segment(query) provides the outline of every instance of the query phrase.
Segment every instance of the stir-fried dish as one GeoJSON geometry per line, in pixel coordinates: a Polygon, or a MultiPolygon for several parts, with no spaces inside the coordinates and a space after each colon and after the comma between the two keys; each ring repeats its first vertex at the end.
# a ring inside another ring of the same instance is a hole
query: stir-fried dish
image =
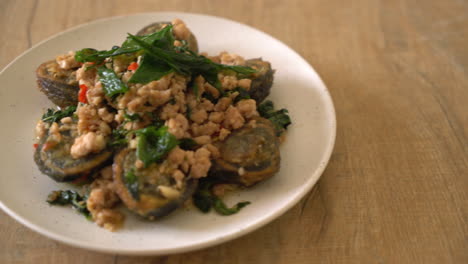
{"type": "Polygon", "coordinates": [[[178,208],[192,203],[203,212],[213,210],[222,215],[234,214],[251,202],[242,201],[230,207],[222,201],[223,194],[236,186],[249,187],[274,175],[280,168],[280,142],[286,129],[291,122],[286,109],[275,110],[272,101],[264,101],[270,92],[274,73],[269,62],[257,58],[245,59],[239,55],[223,52],[216,56],[198,53],[198,41],[182,20],[176,19],[171,22],[162,22],[149,25],[135,35],[129,34],[123,43],[108,50],[84,49],[70,52],[40,65],[36,72],[39,89],[59,108],[47,110],[37,124],[34,159],[41,172],[58,182],[68,182],[81,187],[81,191],[61,190],[52,192],[46,200],[51,204],[70,205],[89,219],[111,231],[120,227],[124,221],[123,206],[133,213],[150,220],[161,218],[178,208]]]}

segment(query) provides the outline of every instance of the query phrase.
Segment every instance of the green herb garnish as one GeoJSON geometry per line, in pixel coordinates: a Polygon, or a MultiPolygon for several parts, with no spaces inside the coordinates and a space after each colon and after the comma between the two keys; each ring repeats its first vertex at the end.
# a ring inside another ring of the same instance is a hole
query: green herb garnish
{"type": "Polygon", "coordinates": [[[62,191],[64,190],[57,190],[59,191],[54,191],[49,194],[47,200],[48,203],[52,205],[66,205],[70,204],[75,210],[84,215],[87,219],[91,219],[91,215],[89,211],[86,206],[86,202],[87,198],[86,196],[82,196],[78,193],[76,191],[68,190],[62,191]]]}
{"type": "Polygon", "coordinates": [[[238,96],[235,97],[233,101],[234,104],[242,100],[247,99],[251,99],[251,98],[248,91],[246,89],[239,87],[236,88],[228,92],[230,93],[227,94],[233,94],[231,93],[237,92],[239,93],[238,96]]]}
{"type": "MultiPolygon", "coordinates": [[[[141,49],[139,45],[132,40],[127,38],[127,40],[123,43],[121,47],[115,46],[110,50],[106,50],[100,51],[91,48],[87,48],[80,50],[75,53],[75,60],[79,62],[93,62],[97,64],[101,63],[107,58],[117,56],[123,54],[135,53],[141,49]]],[[[159,45],[163,47],[167,47],[173,43],[172,26],[168,26],[154,33],[148,35],[137,37],[144,42],[153,45],[159,45]]]]}
{"type": "Polygon", "coordinates": [[[168,132],[168,128],[164,126],[157,128],[154,126],[150,126],[143,129],[136,131],[138,138],[137,151],[137,155],[138,159],[142,161],[145,167],[149,166],[152,163],[161,161],[172,149],[178,145],[178,141],[175,136],[168,132]]]}
{"type": "Polygon", "coordinates": [[[135,73],[131,77],[128,82],[131,83],[148,83],[152,81],[157,80],[170,73],[174,70],[166,64],[151,57],[147,55],[143,56],[139,66],[135,73]]]}
{"type": "Polygon", "coordinates": [[[200,97],[198,85],[195,83],[194,83],[192,87],[192,90],[195,96],[197,101],[198,101],[200,97]]]}
{"type": "Polygon", "coordinates": [[[286,109],[282,109],[275,111],[273,102],[269,100],[266,101],[259,105],[257,109],[260,115],[265,118],[270,120],[275,126],[276,130],[278,136],[282,134],[292,122],[288,114],[288,110],[286,109]]]}
{"type": "Polygon", "coordinates": [[[220,198],[216,197],[215,196],[213,207],[217,213],[221,214],[222,215],[231,215],[236,213],[240,211],[240,209],[250,204],[250,202],[248,201],[242,202],[238,202],[237,204],[230,208],[226,206],[226,205],[220,198]]]}
{"type": "Polygon", "coordinates": [[[81,63],[88,62],[94,62],[101,63],[106,58],[110,56],[114,53],[114,51],[118,49],[118,47],[112,49],[108,51],[99,51],[95,49],[90,48],[86,48],[78,51],[75,54],[75,60],[78,62],[83,62],[81,63]]]}
{"type": "Polygon", "coordinates": [[[112,69],[108,69],[108,68],[104,66],[101,66],[97,68],[101,83],[102,83],[104,92],[108,97],[112,97],[115,95],[127,92],[128,88],[120,79],[112,69]]]}
{"type": "Polygon", "coordinates": [[[157,114],[158,113],[152,112],[146,112],[145,115],[147,115],[150,119],[152,121],[152,125],[158,128],[164,125],[165,121],[159,118],[157,114]]]}
{"type": "Polygon", "coordinates": [[[123,179],[124,182],[127,188],[132,196],[135,200],[139,200],[139,191],[138,193],[139,188],[139,184],[138,179],[134,171],[134,169],[131,169],[130,171],[126,173],[123,179]]]}
{"type": "Polygon", "coordinates": [[[132,114],[124,113],[124,118],[128,121],[136,121],[141,119],[140,115],[136,113],[132,114]]]}
{"type": "Polygon", "coordinates": [[[128,143],[127,136],[127,135],[131,132],[122,128],[119,128],[117,129],[112,130],[111,138],[109,142],[109,146],[112,147],[116,148],[124,146],[128,143]]]}
{"type": "Polygon", "coordinates": [[[204,178],[199,181],[199,185],[196,192],[193,196],[193,202],[196,207],[205,213],[209,212],[212,208],[218,213],[222,215],[231,215],[236,213],[240,211],[244,207],[251,203],[248,201],[240,202],[230,208],[218,197],[213,193],[212,189],[215,184],[219,183],[214,179],[208,178],[204,178]]]}
{"type": "Polygon", "coordinates": [[[59,121],[63,118],[68,117],[73,115],[77,108],[76,106],[68,106],[68,107],[62,110],[55,110],[55,111],[52,109],[51,108],[47,109],[46,113],[41,117],[42,121],[49,123],[51,123],[59,121]]]}
{"type": "Polygon", "coordinates": [[[196,191],[193,196],[193,202],[196,207],[201,211],[204,213],[208,213],[211,209],[214,203],[213,199],[213,195],[211,191],[211,189],[214,184],[207,181],[200,180],[199,183],[198,187],[196,191]]]}
{"type": "MultiPolygon", "coordinates": [[[[222,92],[220,83],[218,79],[218,73],[221,71],[228,71],[237,73],[241,75],[249,75],[257,71],[249,67],[224,65],[213,62],[207,58],[191,51],[186,47],[174,47],[174,38],[172,32],[172,25],[169,25],[161,30],[152,34],[143,36],[136,36],[129,34],[124,43],[119,47],[114,47],[110,50],[99,51],[94,49],[83,49],[76,52],[75,59],[80,62],[93,62],[97,65],[103,62],[107,58],[113,57],[124,54],[137,53],[141,55],[142,59],[138,68],[130,79],[129,83],[140,83],[145,84],[151,81],[160,79],[164,75],[174,72],[190,76],[196,76],[201,75],[211,84],[222,92]]],[[[127,91],[128,89],[113,78],[115,74],[108,71],[108,75],[112,76],[112,82],[107,85],[103,82],[106,95],[110,96],[127,91]]],[[[102,73],[104,67],[100,68],[102,73]]]]}
{"type": "MultiPolygon", "coordinates": [[[[213,62],[207,58],[189,51],[185,52],[177,52],[173,47],[169,49],[165,49],[156,45],[150,45],[134,35],[128,34],[128,37],[138,44],[146,54],[163,63],[175,71],[182,74],[195,76],[200,75],[204,77],[209,83],[218,88],[220,87],[219,81],[217,75],[219,71],[227,70],[228,71],[233,71],[240,74],[247,75],[257,72],[255,70],[249,67],[224,65],[213,62]]],[[[159,69],[155,69],[156,73],[159,69]]]]}

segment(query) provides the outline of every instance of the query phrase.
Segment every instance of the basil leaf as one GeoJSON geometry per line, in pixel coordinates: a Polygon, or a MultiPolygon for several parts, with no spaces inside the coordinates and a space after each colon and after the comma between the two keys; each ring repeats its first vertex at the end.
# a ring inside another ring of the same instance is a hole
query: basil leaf
{"type": "Polygon", "coordinates": [[[87,198],[86,196],[82,196],[76,192],[71,190],[57,190],[59,191],[54,191],[49,194],[47,200],[48,203],[52,205],[66,205],[70,204],[76,210],[80,213],[84,215],[87,219],[91,219],[91,215],[89,211],[86,206],[86,202],[87,198]]]}
{"type": "Polygon", "coordinates": [[[251,99],[249,92],[246,89],[239,87],[236,88],[228,92],[229,95],[235,92],[237,92],[240,94],[234,98],[233,103],[235,104],[240,101],[244,99],[251,99]]]}
{"type": "Polygon", "coordinates": [[[132,114],[124,113],[124,118],[129,121],[136,121],[141,119],[140,115],[136,113],[132,114]]]}
{"type": "Polygon", "coordinates": [[[152,34],[148,35],[142,37],[142,40],[148,43],[161,48],[164,49],[172,49],[174,46],[174,42],[175,40],[173,32],[173,26],[171,25],[167,25],[167,26],[160,30],[152,34]]]}
{"type": "MultiPolygon", "coordinates": [[[[213,62],[204,56],[198,55],[192,52],[178,52],[174,49],[164,49],[155,45],[151,45],[145,42],[134,35],[128,34],[128,37],[138,44],[146,53],[162,64],[165,64],[177,72],[182,74],[195,76],[198,75],[202,75],[209,83],[218,88],[220,88],[220,84],[218,78],[218,72],[222,70],[230,70],[245,75],[254,73],[257,71],[249,67],[239,66],[233,66],[218,64],[213,62]]],[[[153,71],[157,72],[157,68],[153,71]]]]}
{"type": "Polygon", "coordinates": [[[105,94],[109,97],[113,97],[114,95],[124,93],[128,91],[128,87],[124,84],[112,69],[109,69],[104,66],[102,66],[97,68],[101,83],[102,83],[105,94]]]}
{"type": "Polygon", "coordinates": [[[144,55],[141,61],[139,66],[128,82],[131,83],[140,83],[144,84],[152,81],[157,80],[170,73],[174,70],[166,64],[159,61],[149,56],[144,55]]]}
{"type": "Polygon", "coordinates": [[[147,112],[145,113],[151,120],[151,126],[153,126],[157,128],[159,128],[163,126],[165,122],[164,120],[160,119],[156,112],[147,112]]]}
{"type": "Polygon", "coordinates": [[[280,135],[281,134],[283,130],[287,129],[287,128],[291,123],[290,117],[289,117],[287,109],[281,109],[279,110],[274,112],[268,119],[274,123],[277,128],[277,133],[278,131],[280,135]]]}
{"type": "MultiPolygon", "coordinates": [[[[81,62],[103,62],[106,58],[128,53],[143,52],[145,58],[135,73],[129,81],[131,83],[140,83],[144,84],[154,80],[158,80],[163,76],[173,71],[186,75],[193,76],[201,75],[211,84],[223,93],[218,77],[219,71],[232,71],[242,75],[249,75],[257,71],[249,67],[224,65],[215,63],[203,56],[197,54],[183,47],[176,48],[173,44],[174,38],[172,31],[172,26],[169,25],[161,30],[152,34],[143,36],[136,36],[129,34],[127,38],[120,48],[115,47],[108,51],[98,51],[94,49],[84,49],[76,52],[75,59],[81,62]]],[[[111,95],[115,90],[111,89],[111,95]]]]}
{"type": "Polygon", "coordinates": [[[147,52],[147,54],[154,57],[154,59],[158,60],[162,63],[164,63],[168,65],[176,71],[183,74],[190,74],[190,72],[187,65],[181,65],[176,62],[173,57],[174,54],[181,54],[183,53],[178,53],[174,51],[167,51],[163,49],[156,46],[153,46],[143,41],[134,35],[128,34],[128,37],[138,44],[141,48],[142,49],[147,52]]]}
{"type": "Polygon", "coordinates": [[[192,87],[192,90],[195,96],[197,101],[200,99],[199,88],[197,84],[195,82],[192,87]]]}
{"type": "Polygon", "coordinates": [[[230,208],[218,197],[213,193],[212,189],[215,184],[220,183],[219,180],[206,177],[199,180],[199,184],[197,189],[193,196],[193,202],[196,207],[201,211],[205,213],[209,212],[213,208],[218,214],[225,215],[231,215],[236,213],[240,211],[244,207],[251,203],[247,201],[237,203],[236,205],[230,208]]]}
{"type": "Polygon", "coordinates": [[[203,178],[198,181],[200,182],[199,183],[197,189],[192,198],[193,198],[193,202],[196,207],[201,211],[205,213],[209,212],[213,206],[214,202],[213,195],[211,191],[211,190],[213,186],[216,182],[210,178],[203,178]]]}
{"type": "MultiPolygon", "coordinates": [[[[75,60],[79,62],[101,62],[109,57],[117,56],[123,54],[133,53],[139,51],[141,48],[136,42],[129,38],[128,37],[121,47],[116,46],[109,50],[98,51],[98,50],[90,48],[86,48],[75,52],[75,60]]],[[[153,45],[157,45],[163,47],[169,47],[169,42],[172,46],[174,39],[172,33],[172,25],[170,25],[157,32],[148,35],[137,37],[144,42],[153,45]]]]}
{"type": "Polygon", "coordinates": [[[186,104],[186,113],[187,119],[188,119],[190,120],[192,112],[192,109],[191,109],[189,104],[186,104]]]}
{"type": "Polygon", "coordinates": [[[96,53],[98,53],[98,51],[94,49],[88,48],[86,48],[75,52],[75,57],[74,57],[77,62],[81,62],[94,61],[98,59],[99,58],[95,57],[96,53]]]}
{"type": "Polygon", "coordinates": [[[77,107],[75,106],[68,106],[68,107],[62,110],[54,110],[49,108],[46,112],[42,117],[42,121],[49,123],[60,121],[62,118],[72,116],[76,110],[77,107]]]}
{"type": "Polygon", "coordinates": [[[164,126],[165,122],[164,120],[160,119],[158,118],[160,117],[155,117],[157,118],[153,118],[152,125],[153,126],[157,128],[159,128],[163,126],[164,126]]]}
{"type": "Polygon", "coordinates": [[[131,132],[122,128],[117,128],[119,129],[113,129],[112,131],[111,138],[109,142],[109,146],[112,147],[116,148],[124,146],[128,143],[126,136],[131,132]]]}
{"type": "MultiPolygon", "coordinates": [[[[146,35],[142,36],[133,36],[137,39],[147,44],[160,47],[160,48],[169,49],[173,47],[174,39],[172,31],[173,27],[172,25],[168,25],[160,30],[151,34],[146,35]]],[[[123,51],[128,51],[133,52],[141,49],[141,46],[133,38],[127,37],[127,38],[118,51],[122,52],[123,51]]]]}
{"type": "Polygon", "coordinates": [[[96,49],[86,48],[75,52],[75,60],[79,62],[85,63],[86,62],[92,62],[99,63],[103,62],[106,58],[111,57],[117,56],[123,54],[134,53],[141,49],[137,47],[129,48],[131,47],[125,48],[114,47],[110,50],[97,51],[96,49]]]}
{"type": "Polygon", "coordinates": [[[137,151],[137,157],[143,162],[145,167],[149,166],[152,163],[161,161],[173,148],[177,146],[179,142],[177,140],[174,135],[168,132],[168,128],[164,126],[157,128],[153,126],[150,126],[143,129],[136,131],[138,136],[137,151]]]}
{"type": "Polygon", "coordinates": [[[213,206],[213,201],[212,196],[208,193],[198,192],[193,195],[193,202],[196,207],[201,211],[204,213],[206,213],[210,211],[213,206]]]}
{"type": "Polygon", "coordinates": [[[78,62],[83,62],[81,63],[88,62],[100,62],[111,55],[116,49],[112,49],[108,51],[99,51],[95,49],[90,48],[86,48],[75,52],[75,60],[78,62]]]}
{"type": "Polygon", "coordinates": [[[282,134],[292,122],[289,116],[288,111],[287,109],[283,109],[277,110],[275,111],[273,102],[269,100],[266,101],[259,105],[257,109],[260,115],[261,116],[265,118],[270,120],[274,125],[276,129],[277,135],[278,136],[282,134]]]}
{"type": "Polygon", "coordinates": [[[134,170],[132,168],[130,171],[126,173],[123,180],[127,188],[132,196],[135,200],[139,200],[139,185],[138,178],[135,174],[134,170]]]}
{"type": "Polygon", "coordinates": [[[231,215],[236,213],[240,211],[240,209],[250,204],[251,203],[247,201],[238,203],[234,206],[230,208],[228,208],[222,200],[217,197],[215,197],[213,207],[217,213],[218,213],[222,215],[231,215]]]}

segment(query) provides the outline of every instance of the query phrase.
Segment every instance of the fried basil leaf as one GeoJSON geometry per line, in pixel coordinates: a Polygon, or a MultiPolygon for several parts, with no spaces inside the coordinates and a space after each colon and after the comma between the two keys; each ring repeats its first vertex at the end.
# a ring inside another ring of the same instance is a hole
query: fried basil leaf
{"type": "Polygon", "coordinates": [[[250,204],[250,202],[248,201],[242,202],[238,202],[237,204],[230,208],[226,206],[226,205],[220,198],[216,197],[215,196],[213,207],[217,213],[218,213],[222,215],[231,215],[236,213],[240,211],[241,209],[242,208],[250,204]]]}
{"type": "Polygon", "coordinates": [[[287,109],[283,109],[277,110],[274,109],[274,105],[272,101],[268,100],[259,105],[257,109],[260,115],[265,118],[270,120],[275,126],[276,130],[278,136],[282,134],[292,122],[289,116],[288,111],[287,109]]]}
{"type": "Polygon", "coordinates": [[[153,126],[150,126],[143,129],[136,131],[138,137],[137,150],[137,155],[138,159],[142,161],[145,167],[149,166],[152,163],[161,161],[172,149],[178,145],[178,141],[175,136],[168,132],[168,128],[164,126],[157,128],[153,126]]]}
{"type": "Polygon", "coordinates": [[[108,97],[112,97],[115,95],[127,92],[128,88],[116,74],[112,69],[109,69],[104,66],[102,66],[97,68],[101,83],[102,83],[104,92],[108,97]]]}
{"type": "Polygon", "coordinates": [[[194,205],[201,211],[205,213],[209,212],[212,207],[218,214],[225,215],[231,215],[236,213],[240,211],[244,207],[251,203],[248,201],[240,202],[230,208],[218,197],[214,194],[212,190],[214,185],[220,183],[215,179],[207,178],[203,178],[199,180],[199,184],[197,190],[192,197],[194,205]]]}
{"type": "Polygon", "coordinates": [[[117,128],[119,129],[113,129],[112,132],[111,137],[109,142],[109,146],[112,147],[117,148],[125,146],[128,142],[127,137],[127,135],[131,132],[122,128],[117,128]]]}
{"type": "Polygon", "coordinates": [[[51,123],[59,121],[63,118],[72,116],[76,110],[77,107],[75,106],[68,106],[68,107],[62,110],[54,110],[49,108],[46,112],[42,117],[42,121],[49,123],[51,123]]]}
{"type": "Polygon", "coordinates": [[[70,204],[75,210],[84,215],[87,219],[91,219],[91,215],[89,211],[86,206],[86,202],[87,198],[86,196],[82,196],[75,191],[69,190],[59,190],[51,192],[48,196],[47,202],[52,205],[66,205],[70,204]]]}
{"type": "MultiPolygon", "coordinates": [[[[224,65],[216,63],[203,56],[190,52],[178,52],[174,49],[167,49],[167,48],[149,44],[140,39],[136,36],[129,34],[128,37],[138,44],[146,54],[151,56],[157,61],[165,64],[170,68],[179,73],[194,76],[201,75],[210,83],[216,87],[220,86],[218,78],[218,71],[227,70],[246,75],[251,74],[257,71],[249,67],[224,65]]],[[[153,70],[157,72],[157,67],[153,70]]]]}
{"type": "Polygon", "coordinates": [[[135,173],[133,169],[128,172],[125,175],[123,180],[127,188],[132,196],[135,200],[139,200],[139,191],[138,193],[139,188],[139,184],[137,176],[136,177],[135,173]]]}
{"type": "MultiPolygon", "coordinates": [[[[90,48],[86,48],[75,52],[75,60],[79,62],[91,62],[98,63],[102,62],[107,58],[117,56],[123,54],[133,53],[141,50],[140,46],[131,39],[127,38],[125,42],[120,46],[122,47],[115,46],[110,50],[99,51],[95,49],[90,48]]],[[[171,42],[171,46],[174,41],[172,33],[172,25],[169,25],[164,28],[154,33],[148,35],[136,37],[144,42],[153,45],[157,45],[163,47],[168,47],[171,42]]]]}
{"type": "Polygon", "coordinates": [[[143,55],[143,56],[138,68],[129,80],[129,83],[141,83],[145,84],[155,80],[158,80],[169,73],[173,72],[172,68],[166,64],[149,56],[143,55]]]}

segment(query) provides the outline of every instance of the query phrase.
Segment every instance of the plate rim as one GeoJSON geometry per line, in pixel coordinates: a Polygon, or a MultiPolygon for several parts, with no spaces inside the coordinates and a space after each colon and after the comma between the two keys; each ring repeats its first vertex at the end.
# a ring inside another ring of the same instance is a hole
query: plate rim
{"type": "Polygon", "coordinates": [[[328,125],[331,130],[331,136],[317,168],[309,177],[310,180],[306,181],[303,189],[294,196],[287,205],[281,208],[262,220],[241,230],[199,243],[165,249],[142,250],[128,249],[113,249],[107,246],[91,246],[82,241],[70,238],[64,235],[53,232],[46,229],[33,223],[29,220],[18,215],[0,200],[0,208],[15,220],[31,230],[44,236],[67,245],[96,252],[121,255],[148,256],[155,256],[189,252],[221,244],[243,236],[256,230],[266,225],[279,217],[288,211],[310,192],[322,175],[328,164],[334,149],[336,138],[337,123],[336,118],[336,112],[332,98],[328,89],[321,77],[308,61],[303,58],[300,54],[282,41],[263,31],[254,27],[228,18],[200,13],[172,11],[165,11],[161,12],[142,12],[101,18],[77,25],[50,36],[32,46],[23,52],[10,62],[0,72],[1,76],[7,69],[31,51],[44,43],[67,33],[93,24],[135,16],[148,15],[189,15],[223,20],[240,25],[267,36],[273,39],[286,47],[308,66],[308,67],[316,76],[321,89],[323,92],[323,98],[330,109],[327,109],[331,118],[328,125]]]}

